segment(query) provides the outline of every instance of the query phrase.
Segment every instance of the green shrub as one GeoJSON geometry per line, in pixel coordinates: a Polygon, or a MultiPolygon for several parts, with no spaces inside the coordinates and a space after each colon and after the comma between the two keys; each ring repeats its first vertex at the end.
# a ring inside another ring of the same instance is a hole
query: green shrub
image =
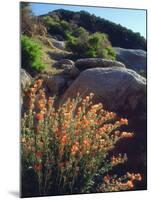
{"type": "Polygon", "coordinates": [[[29,71],[36,70],[36,71],[40,71],[44,69],[44,65],[41,60],[42,53],[41,50],[41,46],[34,41],[29,37],[24,35],[22,35],[21,38],[21,61],[22,67],[23,67],[29,71]]]}
{"type": "Polygon", "coordinates": [[[68,33],[67,38],[67,42],[66,44],[67,48],[71,50],[72,52],[81,57],[100,57],[102,58],[115,60],[115,57],[116,55],[106,35],[105,34],[96,32],[96,33],[90,35],[86,30],[82,28],[78,28],[72,35],[68,33]],[[78,37],[75,37],[76,36],[78,37]]]}
{"type": "Polygon", "coordinates": [[[82,35],[87,35],[89,33],[82,27],[78,27],[72,31],[73,36],[78,37],[82,35]]]}
{"type": "Polygon", "coordinates": [[[88,43],[89,33],[86,31],[85,31],[81,33],[79,37],[75,37],[74,35],[76,34],[69,32],[66,34],[67,41],[66,44],[67,49],[71,50],[73,53],[79,56],[83,56],[82,57],[86,54],[85,53],[88,49],[88,43]]]}
{"type": "Polygon", "coordinates": [[[45,25],[46,26],[49,33],[49,34],[56,35],[56,34],[61,35],[64,39],[66,36],[66,31],[69,31],[70,30],[70,26],[68,22],[63,20],[57,19],[50,16],[46,16],[42,18],[44,19],[43,20],[45,25]]]}

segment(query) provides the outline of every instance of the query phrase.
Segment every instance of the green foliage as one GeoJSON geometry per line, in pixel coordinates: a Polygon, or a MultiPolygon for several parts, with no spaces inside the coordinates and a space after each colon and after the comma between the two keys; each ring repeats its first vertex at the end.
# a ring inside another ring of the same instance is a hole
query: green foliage
{"type": "Polygon", "coordinates": [[[88,34],[88,32],[82,27],[78,27],[72,31],[73,36],[75,37],[79,37],[79,36],[88,34]]]}
{"type": "Polygon", "coordinates": [[[100,32],[106,33],[109,37],[110,43],[111,41],[112,46],[120,47],[130,49],[141,49],[146,50],[146,39],[139,34],[140,33],[136,33],[131,30],[124,27],[119,24],[114,24],[116,23],[111,22],[100,17],[98,17],[94,15],[84,11],[77,12],[61,9],[55,11],[55,15],[57,15],[62,19],[67,20],[65,21],[69,22],[72,20],[74,20],[75,25],[80,26],[87,30],[87,31],[91,33],[100,32]],[[78,16],[75,21],[75,16],[78,16]]]}
{"type": "Polygon", "coordinates": [[[44,65],[41,61],[42,52],[41,51],[41,46],[35,42],[29,37],[24,35],[22,35],[21,38],[21,61],[22,67],[23,67],[29,71],[36,70],[36,71],[40,71],[44,69],[44,65]]]}
{"type": "Polygon", "coordinates": [[[57,20],[56,20],[53,18],[49,16],[45,16],[44,18],[43,16],[43,20],[45,24],[46,25],[48,25],[46,26],[57,24],[57,20]]]}
{"type": "Polygon", "coordinates": [[[103,58],[110,59],[114,60],[116,55],[106,35],[102,33],[99,33],[97,32],[93,34],[89,34],[86,30],[82,28],[78,28],[74,33],[74,36],[70,33],[67,34],[67,41],[66,46],[76,54],[81,57],[99,57],[103,58]],[[75,37],[76,36],[78,37],[75,37]]]}
{"type": "Polygon", "coordinates": [[[61,35],[64,39],[66,36],[66,31],[70,31],[70,26],[68,22],[55,17],[56,18],[49,16],[45,16],[44,18],[43,16],[43,20],[45,25],[46,26],[49,33],[49,34],[56,35],[56,34],[61,35]]]}

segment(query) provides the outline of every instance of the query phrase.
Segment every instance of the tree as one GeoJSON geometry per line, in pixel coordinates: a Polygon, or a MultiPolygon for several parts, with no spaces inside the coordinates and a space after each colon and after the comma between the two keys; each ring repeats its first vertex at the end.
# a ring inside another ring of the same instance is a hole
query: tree
{"type": "Polygon", "coordinates": [[[114,23],[100,17],[98,17],[89,13],[84,11],[76,12],[60,9],[61,10],[56,10],[55,12],[60,18],[69,22],[70,22],[71,20],[74,25],[74,27],[80,26],[87,30],[89,33],[102,32],[108,35],[108,38],[112,45],[113,46],[125,48],[140,49],[146,50],[147,46],[146,45],[146,39],[143,37],[124,27],[119,24],[114,23]]]}
{"type": "Polygon", "coordinates": [[[31,5],[27,2],[21,2],[20,4],[21,24],[21,33],[23,33],[29,35],[31,34],[31,29],[32,27],[31,22],[32,24],[31,16],[32,12],[30,6],[31,5]]]}

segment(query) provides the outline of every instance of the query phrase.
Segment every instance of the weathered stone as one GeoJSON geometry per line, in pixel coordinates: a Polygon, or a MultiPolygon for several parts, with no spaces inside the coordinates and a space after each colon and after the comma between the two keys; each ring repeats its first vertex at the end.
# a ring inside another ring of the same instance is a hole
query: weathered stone
{"type": "Polygon", "coordinates": [[[71,78],[76,78],[80,73],[79,69],[75,67],[72,67],[69,74],[71,78]]]}
{"type": "Polygon", "coordinates": [[[65,69],[64,69],[63,73],[67,75],[71,78],[76,78],[80,73],[79,69],[75,67],[72,65],[65,65],[65,69]]]}
{"type": "Polygon", "coordinates": [[[110,60],[99,58],[85,58],[83,59],[79,59],[75,62],[75,66],[81,71],[86,70],[84,69],[96,68],[98,67],[103,68],[117,66],[115,67],[120,67],[124,68],[126,66],[122,63],[117,61],[110,60]]]}
{"type": "MultiPolygon", "coordinates": [[[[114,67],[109,68],[100,68],[90,69],[83,71],[75,81],[71,85],[64,94],[63,99],[61,103],[63,103],[69,98],[73,98],[77,95],[78,91],[82,97],[84,97],[92,92],[94,93],[94,98],[93,103],[97,103],[101,102],[106,110],[112,111],[116,112],[119,116],[128,117],[129,123],[126,131],[134,132],[134,138],[127,138],[123,139],[117,144],[112,153],[115,154],[122,153],[126,153],[128,157],[128,162],[126,162],[124,166],[127,171],[132,169],[135,171],[142,170],[141,172],[145,174],[146,172],[146,144],[147,142],[146,135],[147,130],[146,123],[146,79],[138,74],[134,71],[130,69],[124,68],[114,67]]],[[[119,165],[119,172],[121,169],[119,165]]]]}
{"type": "Polygon", "coordinates": [[[73,80],[68,80],[67,82],[67,86],[70,87],[73,82],[73,80]]]}
{"type": "Polygon", "coordinates": [[[65,50],[65,41],[60,41],[56,39],[52,38],[51,37],[51,41],[54,47],[59,48],[57,49],[65,50]]]}
{"type": "Polygon", "coordinates": [[[61,91],[64,87],[66,83],[66,81],[64,77],[60,75],[55,75],[57,76],[53,76],[46,79],[45,82],[49,90],[54,94],[58,94],[60,91],[61,93],[61,91]]]}
{"type": "Polygon", "coordinates": [[[110,68],[101,68],[89,69],[82,72],[79,76],[67,90],[63,98],[64,102],[68,97],[73,98],[71,97],[75,97],[78,92],[83,96],[88,95],[92,91],[95,95],[94,101],[97,102],[102,102],[105,107],[110,110],[122,113],[132,113],[134,114],[139,111],[143,111],[138,106],[145,107],[146,103],[146,79],[138,74],[134,71],[129,69],[116,67],[110,68]]]}
{"type": "Polygon", "coordinates": [[[25,71],[25,70],[21,68],[20,74],[21,78],[20,76],[21,84],[21,86],[22,90],[26,90],[27,87],[29,87],[32,81],[32,78],[29,73],[25,71]]]}
{"type": "Polygon", "coordinates": [[[59,60],[59,61],[55,63],[55,67],[58,68],[60,68],[65,69],[67,65],[68,68],[69,64],[71,66],[75,66],[74,62],[72,60],[66,59],[63,59],[59,60]]]}
{"type": "Polygon", "coordinates": [[[132,69],[138,72],[138,73],[142,73],[146,74],[147,68],[147,55],[146,51],[145,51],[138,49],[134,50],[136,49],[128,49],[118,48],[114,48],[114,49],[116,53],[116,59],[119,61],[123,62],[127,67],[132,69]]]}

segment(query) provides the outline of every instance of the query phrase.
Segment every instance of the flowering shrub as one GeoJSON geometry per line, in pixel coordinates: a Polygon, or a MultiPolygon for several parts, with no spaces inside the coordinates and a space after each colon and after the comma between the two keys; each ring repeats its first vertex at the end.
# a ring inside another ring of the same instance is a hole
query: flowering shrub
{"type": "Polygon", "coordinates": [[[126,190],[134,188],[134,180],[141,180],[140,174],[128,174],[120,178],[115,178],[109,177],[108,173],[115,166],[123,163],[128,160],[126,154],[122,155],[120,154],[109,157],[109,151],[114,148],[115,144],[122,138],[131,138],[133,133],[119,131],[120,127],[128,124],[128,120],[121,118],[119,120],[115,113],[111,112],[105,111],[101,103],[93,105],[92,101],[94,94],[92,93],[84,98],[81,98],[78,93],[76,99],[69,99],[62,105],[57,108],[54,105],[54,98],[51,97],[47,98],[44,89],[41,90],[42,80],[37,80],[32,87],[26,92],[28,108],[22,119],[21,132],[22,171],[24,172],[33,169],[36,175],[39,186],[39,195],[49,195],[80,193],[84,193],[93,191],[97,192],[126,190]],[[102,177],[99,183],[94,188],[96,176],[102,177]]]}
{"type": "Polygon", "coordinates": [[[142,179],[141,175],[138,173],[139,174],[130,173],[128,172],[127,174],[122,177],[118,178],[111,177],[108,175],[109,176],[104,176],[103,181],[105,182],[101,185],[102,186],[98,188],[98,191],[105,192],[118,191],[125,190],[129,190],[134,188],[134,182],[137,181],[141,181],[142,179]]]}

